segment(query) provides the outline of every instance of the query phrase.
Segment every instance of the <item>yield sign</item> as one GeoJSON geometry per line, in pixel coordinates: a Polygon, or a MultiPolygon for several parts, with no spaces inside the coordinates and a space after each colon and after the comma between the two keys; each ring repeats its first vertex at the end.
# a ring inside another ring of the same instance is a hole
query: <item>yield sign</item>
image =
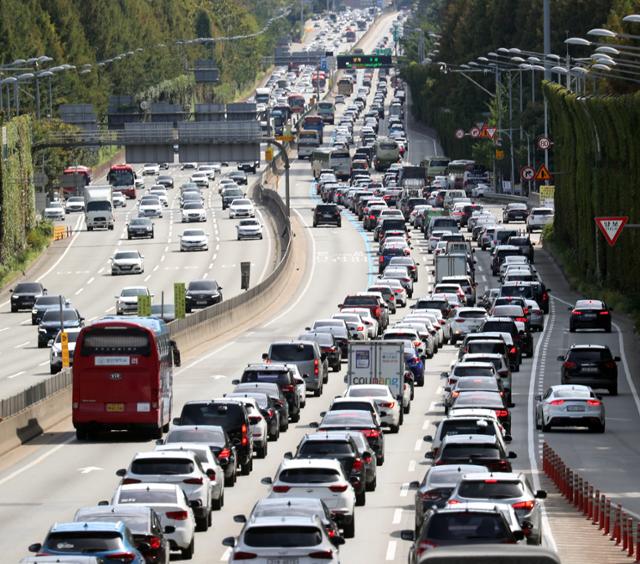
{"type": "Polygon", "coordinates": [[[628,216],[622,216],[618,217],[595,217],[594,220],[610,246],[614,246],[624,227],[628,220],[628,216]]]}
{"type": "Polygon", "coordinates": [[[544,181],[551,180],[552,177],[548,169],[545,165],[546,164],[541,164],[537,171],[535,175],[535,180],[538,181],[544,181]]]}
{"type": "Polygon", "coordinates": [[[493,139],[497,130],[497,128],[493,127],[487,127],[486,130],[486,132],[489,138],[493,139]]]}

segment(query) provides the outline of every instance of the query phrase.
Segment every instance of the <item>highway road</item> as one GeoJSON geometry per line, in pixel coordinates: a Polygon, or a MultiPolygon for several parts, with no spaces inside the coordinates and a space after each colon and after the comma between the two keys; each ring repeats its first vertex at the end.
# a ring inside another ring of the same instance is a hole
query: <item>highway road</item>
{"type": "MultiPolygon", "coordinates": [[[[240,293],[240,261],[252,262],[252,285],[259,283],[275,266],[274,231],[269,215],[260,210],[258,215],[265,227],[264,239],[236,241],[236,220],[229,219],[228,212],[222,210],[217,179],[206,192],[207,223],[182,223],[179,202],[179,186],[189,179],[189,170],[181,171],[179,165],[171,165],[169,172],[174,178],[175,189],[169,191],[169,205],[161,218],[154,220],[155,234],[153,239],[127,239],[126,222],[137,215],[135,200],[127,200],[127,207],[115,210],[116,223],[114,231],[86,231],[83,214],[69,214],[61,224],[71,226],[74,233],[71,238],[54,243],[34,270],[29,272],[27,279],[42,282],[50,294],[64,294],[89,322],[101,316],[115,313],[115,297],[124,286],[146,285],[155,295],[152,303],[160,303],[163,292],[165,303],[173,304],[173,283],[205,278],[216,279],[222,287],[225,300],[240,293]],[[109,260],[116,250],[135,249],[144,255],[145,271],[141,274],[112,276],[109,260]],[[209,250],[204,252],[179,252],[179,235],[189,227],[204,229],[209,235],[209,250]]],[[[10,396],[50,376],[49,367],[49,349],[37,349],[37,326],[31,325],[31,312],[25,310],[14,314],[9,311],[9,294],[5,291],[0,296],[0,334],[2,338],[3,362],[0,368],[0,397],[10,396]]],[[[145,176],[147,189],[153,182],[153,177],[145,176]]],[[[236,167],[222,168],[224,173],[236,167]]],[[[249,183],[255,179],[255,175],[249,175],[249,183]]]]}
{"type": "MultiPolygon", "coordinates": [[[[569,290],[558,269],[537,245],[536,266],[552,292],[553,299],[544,332],[535,335],[535,356],[524,360],[520,372],[514,374],[513,441],[510,446],[518,455],[513,468],[534,473],[539,465],[539,445],[544,438],[573,466],[604,491],[617,494],[627,507],[637,503],[634,469],[638,466],[638,446],[632,435],[638,427],[637,386],[631,375],[638,374],[637,342],[627,323],[619,322],[611,335],[588,333],[568,334],[568,306],[578,297],[569,290]],[[559,381],[559,363],[554,359],[573,342],[606,342],[625,359],[620,365],[620,396],[604,399],[608,413],[606,434],[600,435],[573,430],[541,434],[532,427],[532,395],[559,381]]],[[[176,409],[186,400],[215,398],[231,390],[231,380],[239,376],[245,363],[257,360],[273,340],[298,336],[313,320],[331,315],[347,293],[364,289],[377,273],[371,237],[346,211],[342,228],[310,228],[313,207],[317,202],[307,161],[293,161],[291,169],[292,211],[305,228],[308,268],[299,289],[279,312],[240,335],[220,339],[188,355],[175,376],[176,409]]],[[[109,498],[119,482],[114,471],[126,466],[135,452],[153,449],[152,443],[115,434],[107,440],[90,443],[77,443],[69,419],[0,460],[0,521],[4,534],[0,536],[0,552],[11,562],[24,555],[28,544],[41,541],[51,523],[71,518],[76,508],[109,498]]],[[[427,363],[426,384],[419,388],[399,435],[386,435],[386,462],[378,471],[378,490],[367,495],[367,505],[356,508],[356,537],[341,547],[341,559],[347,563],[405,561],[410,545],[400,539],[399,530],[413,528],[413,494],[408,483],[421,478],[428,466],[423,455],[427,448],[421,437],[431,432],[433,423],[443,416],[440,373],[448,368],[458,349],[448,345],[427,363]]],[[[331,374],[322,398],[309,398],[301,418],[278,442],[270,444],[268,458],[254,461],[254,471],[225,492],[225,509],[214,514],[214,527],[207,532],[197,534],[194,562],[227,561],[229,552],[220,543],[224,537],[237,534],[241,527],[232,520],[234,514],[249,512],[253,504],[268,491],[259,478],[273,476],[285,452],[294,450],[303,434],[314,431],[308,424],[318,420],[331,399],[344,390],[343,371],[331,374]]],[[[436,140],[426,131],[407,122],[412,162],[441,151],[436,140]]],[[[421,268],[414,296],[421,297],[431,290],[432,256],[427,254],[423,239],[415,234],[413,253],[421,268]]],[[[478,250],[477,278],[479,294],[498,283],[491,275],[487,254],[478,250]]],[[[551,546],[564,542],[547,529],[544,543],[551,546]]],[[[117,244],[116,239],[93,268],[98,270],[117,244]]],[[[392,16],[382,22],[380,34],[388,32],[392,16]]],[[[113,291],[109,288],[103,309],[111,306],[113,291]]],[[[498,216],[501,207],[487,202],[486,206],[498,216]]],[[[221,244],[220,256],[234,256],[221,244]]],[[[364,42],[365,53],[377,37],[364,42]]],[[[68,268],[81,268],[81,258],[68,268]]],[[[224,222],[217,213],[221,234],[224,222]]],[[[231,287],[234,282],[223,282],[223,286],[231,287]]],[[[198,265],[205,272],[209,264],[198,265]]],[[[399,310],[397,319],[408,310],[399,310]]]]}

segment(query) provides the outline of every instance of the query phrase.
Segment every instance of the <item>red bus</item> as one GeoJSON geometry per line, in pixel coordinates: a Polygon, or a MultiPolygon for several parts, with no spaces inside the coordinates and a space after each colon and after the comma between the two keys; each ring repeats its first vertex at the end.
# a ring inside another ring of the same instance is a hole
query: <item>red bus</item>
{"type": "Polygon", "coordinates": [[[61,185],[63,189],[63,196],[65,197],[83,194],[83,187],[91,183],[91,169],[85,166],[80,165],[78,166],[71,166],[64,169],[61,181],[61,185]]]}
{"type": "Polygon", "coordinates": [[[288,104],[292,113],[303,113],[305,108],[305,99],[304,95],[296,93],[288,95],[288,104]]]}
{"type": "Polygon", "coordinates": [[[118,164],[116,165],[112,165],[107,176],[107,180],[111,186],[115,189],[123,193],[127,197],[131,199],[136,199],[135,183],[136,175],[131,165],[125,164],[118,164]]]}
{"type": "Polygon", "coordinates": [[[180,354],[175,343],[170,338],[168,326],[160,319],[141,317],[129,317],[125,319],[114,317],[106,317],[84,327],[78,335],[73,360],[72,395],[72,420],[78,440],[90,439],[97,431],[124,430],[141,430],[149,433],[155,438],[160,438],[163,430],[167,431],[171,420],[173,392],[172,366],[180,366],[180,354]]]}

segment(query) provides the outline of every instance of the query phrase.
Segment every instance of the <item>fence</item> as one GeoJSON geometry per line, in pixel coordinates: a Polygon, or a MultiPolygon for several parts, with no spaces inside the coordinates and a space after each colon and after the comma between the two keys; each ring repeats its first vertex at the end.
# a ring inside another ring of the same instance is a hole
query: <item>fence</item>
{"type": "Polygon", "coordinates": [[[57,392],[71,385],[72,381],[72,376],[71,369],[65,369],[57,374],[14,395],[8,398],[0,400],[0,420],[4,419],[11,416],[57,392]]]}
{"type": "Polygon", "coordinates": [[[605,535],[629,557],[635,557],[635,562],[640,562],[640,519],[626,511],[620,504],[612,503],[608,497],[602,493],[576,472],[567,466],[558,454],[545,442],[543,446],[543,471],[557,486],[561,494],[590,520],[594,526],[605,535]]]}

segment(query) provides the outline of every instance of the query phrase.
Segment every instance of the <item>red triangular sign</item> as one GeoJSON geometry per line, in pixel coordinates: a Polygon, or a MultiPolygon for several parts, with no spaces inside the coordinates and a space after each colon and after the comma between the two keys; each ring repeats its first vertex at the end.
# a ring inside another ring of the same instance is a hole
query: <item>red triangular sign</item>
{"type": "Polygon", "coordinates": [[[497,130],[497,128],[493,127],[490,127],[486,128],[487,135],[492,139],[493,139],[497,130]]]}
{"type": "Polygon", "coordinates": [[[482,125],[482,126],[479,137],[482,138],[488,138],[490,137],[486,123],[482,125]]]}
{"type": "Polygon", "coordinates": [[[594,218],[595,222],[610,246],[614,246],[624,227],[628,220],[628,216],[621,216],[619,217],[598,217],[594,218]]]}
{"type": "Polygon", "coordinates": [[[548,169],[545,165],[546,164],[541,164],[536,173],[535,177],[534,177],[536,181],[547,181],[552,179],[552,177],[548,169]]]}

